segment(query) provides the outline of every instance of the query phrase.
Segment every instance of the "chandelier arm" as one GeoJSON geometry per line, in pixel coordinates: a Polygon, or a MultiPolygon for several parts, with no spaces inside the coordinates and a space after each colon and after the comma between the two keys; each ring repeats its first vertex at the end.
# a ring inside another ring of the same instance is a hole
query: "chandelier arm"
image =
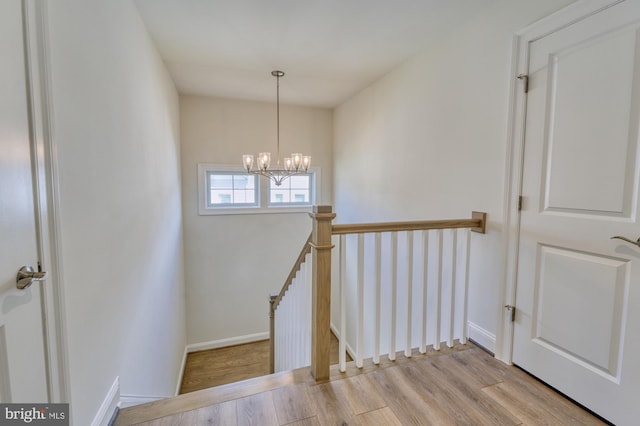
{"type": "Polygon", "coordinates": [[[300,172],[283,169],[278,168],[276,169],[263,169],[249,170],[248,173],[266,177],[267,179],[273,180],[276,185],[279,186],[288,178],[293,175],[300,174],[300,172]]]}

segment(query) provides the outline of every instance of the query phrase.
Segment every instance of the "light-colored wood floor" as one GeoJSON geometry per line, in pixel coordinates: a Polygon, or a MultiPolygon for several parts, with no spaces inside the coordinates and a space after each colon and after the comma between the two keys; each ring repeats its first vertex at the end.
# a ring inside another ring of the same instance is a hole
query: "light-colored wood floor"
{"type": "MultiPolygon", "coordinates": [[[[244,380],[269,374],[269,340],[262,341],[221,348],[195,352],[188,354],[183,375],[180,392],[182,394],[212,387],[244,380]]],[[[338,363],[338,341],[332,333],[330,360],[332,364],[338,363]]]]}
{"type": "Polygon", "coordinates": [[[416,352],[410,359],[399,353],[395,362],[382,358],[380,366],[373,365],[369,359],[361,370],[356,368],[353,362],[349,363],[346,373],[340,373],[336,365],[332,367],[330,381],[317,384],[310,376],[308,368],[291,371],[198,391],[165,400],[123,409],[115,421],[116,426],[138,424],[148,426],[177,425],[436,425],[599,425],[604,423],[589,413],[515,367],[507,366],[472,344],[428,352],[425,356],[416,352]]]}

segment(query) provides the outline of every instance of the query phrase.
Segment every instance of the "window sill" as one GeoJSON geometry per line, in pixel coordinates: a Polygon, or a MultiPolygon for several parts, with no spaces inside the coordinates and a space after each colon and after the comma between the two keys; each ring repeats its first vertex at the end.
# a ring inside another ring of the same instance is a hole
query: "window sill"
{"type": "Polygon", "coordinates": [[[294,207],[286,207],[262,208],[226,208],[204,209],[199,210],[199,216],[214,216],[243,215],[275,214],[310,213],[312,212],[312,206],[296,206],[294,207]]]}

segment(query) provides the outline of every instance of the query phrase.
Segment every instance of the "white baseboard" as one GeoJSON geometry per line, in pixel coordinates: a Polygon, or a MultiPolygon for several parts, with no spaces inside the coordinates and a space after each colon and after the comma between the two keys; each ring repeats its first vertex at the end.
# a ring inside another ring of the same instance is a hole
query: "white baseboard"
{"type": "Polygon", "coordinates": [[[188,353],[187,347],[185,347],[183,354],[177,382],[174,396],[175,396],[179,395],[182,381],[183,379],[184,371],[186,366],[186,362],[188,353]]]}
{"type": "Polygon", "coordinates": [[[204,350],[214,349],[259,341],[269,339],[269,332],[262,332],[253,334],[205,342],[190,344],[186,348],[186,352],[189,353],[204,350]]]}
{"type": "Polygon", "coordinates": [[[90,426],[107,426],[118,407],[120,396],[119,377],[116,377],[115,380],[103,401],[90,426]]]}
{"type": "Polygon", "coordinates": [[[150,402],[156,401],[168,398],[169,397],[155,396],[128,395],[121,395],[120,400],[118,407],[121,409],[150,402]]]}
{"type": "MultiPolygon", "coordinates": [[[[355,352],[351,346],[349,345],[348,341],[345,341],[345,347],[346,351],[353,360],[355,360],[356,359],[355,352]]],[[[336,338],[340,339],[340,334],[336,326],[332,323],[330,325],[331,330],[336,337],[336,338]]]]}
{"type": "Polygon", "coordinates": [[[492,353],[495,353],[496,345],[496,335],[488,331],[474,323],[470,321],[468,323],[468,337],[476,343],[492,353]]]}

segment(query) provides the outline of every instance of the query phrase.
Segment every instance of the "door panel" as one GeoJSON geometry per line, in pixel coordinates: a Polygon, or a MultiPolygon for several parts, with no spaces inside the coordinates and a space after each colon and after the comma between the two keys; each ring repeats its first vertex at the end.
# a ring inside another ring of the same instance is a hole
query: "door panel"
{"type": "Polygon", "coordinates": [[[637,204],[638,196],[638,131],[640,111],[640,1],[625,1],[529,43],[529,91],[527,95],[522,187],[523,205],[521,213],[516,300],[517,312],[514,331],[513,362],[617,425],[635,424],[634,413],[640,393],[640,341],[632,334],[640,320],[640,247],[610,238],[619,234],[635,241],[640,235],[637,204]]]}
{"type": "Polygon", "coordinates": [[[637,83],[634,72],[638,46],[638,30],[633,28],[611,34],[607,33],[593,39],[552,52],[548,57],[548,73],[546,105],[548,129],[545,139],[546,168],[543,198],[545,211],[563,211],[575,213],[600,214],[630,217],[634,189],[632,185],[635,172],[636,132],[632,131],[632,126],[637,127],[637,114],[632,118],[629,107],[636,111],[640,97],[633,97],[633,88],[637,83]],[[575,161],[578,155],[582,161],[575,161]],[[604,184],[607,190],[601,190],[604,184]]]}
{"type": "Polygon", "coordinates": [[[47,396],[41,292],[40,284],[34,284],[25,290],[17,290],[16,285],[16,274],[22,265],[37,265],[36,231],[32,179],[28,105],[22,27],[21,0],[1,0],[0,6],[0,131],[0,402],[47,402],[47,396]]]}
{"type": "Polygon", "coordinates": [[[585,362],[587,368],[596,369],[610,376],[611,380],[617,380],[621,341],[622,315],[625,302],[624,296],[629,286],[628,261],[599,255],[543,245],[539,245],[537,278],[535,288],[532,338],[539,340],[538,344],[546,344],[550,350],[576,362],[585,362]]]}

